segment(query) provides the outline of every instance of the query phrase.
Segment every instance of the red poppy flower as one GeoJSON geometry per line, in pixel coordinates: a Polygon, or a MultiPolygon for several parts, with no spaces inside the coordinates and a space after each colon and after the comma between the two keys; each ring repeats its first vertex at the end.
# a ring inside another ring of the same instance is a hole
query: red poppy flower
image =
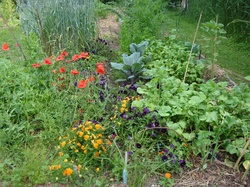
{"type": "Polygon", "coordinates": [[[97,63],[96,68],[96,72],[100,74],[105,74],[105,70],[103,64],[104,63],[97,63]]]}
{"type": "Polygon", "coordinates": [[[68,52],[64,51],[61,53],[61,56],[68,56],[68,52]]]}
{"type": "Polygon", "coordinates": [[[19,45],[20,44],[16,43],[15,46],[18,47],[19,45]]]}
{"type": "Polygon", "coordinates": [[[87,82],[84,80],[80,80],[77,86],[79,87],[77,88],[85,88],[87,86],[87,82]]]}
{"type": "Polygon", "coordinates": [[[35,64],[32,64],[33,69],[34,68],[37,68],[41,66],[41,64],[39,63],[35,64]]]}
{"type": "Polygon", "coordinates": [[[57,70],[56,71],[55,69],[51,71],[55,74],[57,74],[57,70]]]}
{"type": "Polygon", "coordinates": [[[45,58],[44,60],[44,64],[48,65],[52,65],[52,63],[50,59],[51,58],[45,58]]]}
{"type": "Polygon", "coordinates": [[[89,54],[86,52],[82,52],[79,57],[80,58],[88,59],[89,58],[89,54]]]}
{"type": "Polygon", "coordinates": [[[75,61],[79,59],[79,55],[77,54],[76,54],[72,57],[72,61],[75,61]]]}
{"type": "Polygon", "coordinates": [[[61,72],[59,73],[64,73],[66,70],[67,69],[63,66],[64,67],[61,67],[59,71],[61,72]]]}
{"type": "Polygon", "coordinates": [[[56,61],[60,61],[64,60],[64,56],[63,55],[59,55],[56,59],[56,61]]]}
{"type": "Polygon", "coordinates": [[[76,75],[80,73],[76,70],[71,70],[71,74],[76,75]]]}
{"type": "Polygon", "coordinates": [[[9,50],[9,47],[7,43],[5,42],[2,46],[2,50],[6,51],[9,50]]]}

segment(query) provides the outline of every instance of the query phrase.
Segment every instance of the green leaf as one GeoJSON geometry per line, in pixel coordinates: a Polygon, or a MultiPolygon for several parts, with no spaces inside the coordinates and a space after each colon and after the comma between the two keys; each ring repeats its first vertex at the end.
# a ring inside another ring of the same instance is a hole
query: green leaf
{"type": "Polygon", "coordinates": [[[213,112],[215,111],[211,112],[206,112],[205,115],[203,115],[200,119],[200,120],[208,122],[217,122],[218,120],[218,116],[217,112],[213,112]]]}
{"type": "Polygon", "coordinates": [[[161,116],[165,117],[163,116],[169,116],[171,111],[171,107],[167,106],[160,106],[158,112],[160,115],[161,116]]]}
{"type": "Polygon", "coordinates": [[[245,78],[245,79],[250,81],[250,75],[243,78],[245,78]]]}
{"type": "Polygon", "coordinates": [[[195,137],[196,136],[195,133],[191,132],[193,133],[182,133],[182,136],[188,141],[192,141],[195,137]]]}
{"type": "Polygon", "coordinates": [[[124,66],[124,64],[119,63],[111,62],[111,67],[117,70],[123,70],[124,66]]]}
{"type": "Polygon", "coordinates": [[[125,64],[131,66],[135,63],[140,61],[140,53],[139,52],[135,52],[129,56],[127,54],[123,54],[122,56],[124,63],[125,64]]]}

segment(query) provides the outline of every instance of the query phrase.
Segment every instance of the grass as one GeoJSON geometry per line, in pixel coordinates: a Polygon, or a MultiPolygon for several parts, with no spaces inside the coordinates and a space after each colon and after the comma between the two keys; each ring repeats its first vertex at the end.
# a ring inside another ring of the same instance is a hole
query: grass
{"type": "MultiPolygon", "coordinates": [[[[232,39],[226,39],[221,42],[218,46],[218,52],[219,54],[217,64],[221,67],[233,72],[238,77],[244,77],[250,75],[250,70],[249,66],[250,60],[250,53],[249,53],[247,45],[249,46],[249,44],[245,44],[237,43],[232,39]]],[[[181,40],[185,40],[192,41],[195,32],[197,21],[191,20],[185,16],[184,12],[183,14],[182,14],[176,11],[168,11],[166,12],[168,19],[168,27],[170,30],[173,29],[177,29],[178,36],[181,40]]],[[[201,29],[198,32],[197,42],[196,43],[200,44],[202,49],[202,42],[203,38],[202,35],[206,34],[201,29]]],[[[202,53],[205,53],[211,56],[212,48],[208,50],[202,50],[202,53]]]]}

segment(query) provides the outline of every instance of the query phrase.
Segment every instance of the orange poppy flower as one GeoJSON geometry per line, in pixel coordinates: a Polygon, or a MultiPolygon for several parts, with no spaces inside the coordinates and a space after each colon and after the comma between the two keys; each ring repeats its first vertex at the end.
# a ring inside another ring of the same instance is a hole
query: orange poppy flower
{"type": "Polygon", "coordinates": [[[2,50],[6,51],[9,50],[9,47],[7,43],[5,42],[2,46],[2,50]]]}
{"type": "Polygon", "coordinates": [[[84,80],[80,80],[78,84],[78,88],[85,88],[87,85],[86,81],[84,80]]]}
{"type": "Polygon", "coordinates": [[[92,76],[92,77],[89,78],[89,81],[92,82],[96,79],[92,76]]]}
{"type": "Polygon", "coordinates": [[[61,67],[59,71],[61,72],[59,73],[64,73],[66,70],[67,69],[63,66],[64,67],[61,67]]]}
{"type": "Polygon", "coordinates": [[[76,75],[80,73],[76,70],[71,70],[71,74],[76,75]]]}
{"type": "Polygon", "coordinates": [[[52,63],[50,59],[51,58],[45,58],[44,60],[44,64],[48,65],[52,65],[52,63]]]}
{"type": "Polygon", "coordinates": [[[96,68],[96,72],[100,74],[105,74],[105,70],[103,64],[104,63],[97,63],[96,68]]]}
{"type": "Polygon", "coordinates": [[[37,68],[41,66],[41,64],[39,63],[35,64],[32,64],[33,69],[34,68],[37,68]]]}

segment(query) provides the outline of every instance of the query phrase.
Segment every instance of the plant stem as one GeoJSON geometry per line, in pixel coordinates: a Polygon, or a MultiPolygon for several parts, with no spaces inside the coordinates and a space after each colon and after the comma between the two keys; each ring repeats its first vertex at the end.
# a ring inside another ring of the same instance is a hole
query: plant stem
{"type": "Polygon", "coordinates": [[[215,75],[215,65],[217,60],[216,57],[216,44],[218,36],[217,26],[218,24],[218,14],[216,17],[216,30],[214,40],[213,51],[213,55],[214,59],[213,57],[212,67],[211,78],[213,79],[215,75]]]}
{"type": "Polygon", "coordinates": [[[188,68],[191,60],[192,54],[193,49],[194,45],[197,35],[198,31],[202,16],[202,12],[201,11],[200,15],[197,25],[196,30],[192,44],[189,56],[187,65],[186,66],[185,74],[184,75],[183,81],[184,83],[187,75],[188,68]]]}
{"type": "Polygon", "coordinates": [[[4,22],[4,23],[7,27],[12,36],[16,42],[20,50],[20,52],[21,52],[23,57],[25,61],[27,60],[21,46],[18,41],[11,29],[8,24],[4,16],[2,15],[0,15],[2,18],[4,22]]]}
{"type": "Polygon", "coordinates": [[[241,154],[236,163],[234,166],[234,170],[235,169],[237,168],[239,163],[241,159],[244,155],[248,146],[250,143],[250,138],[248,138],[248,140],[241,153],[241,154]]]}

